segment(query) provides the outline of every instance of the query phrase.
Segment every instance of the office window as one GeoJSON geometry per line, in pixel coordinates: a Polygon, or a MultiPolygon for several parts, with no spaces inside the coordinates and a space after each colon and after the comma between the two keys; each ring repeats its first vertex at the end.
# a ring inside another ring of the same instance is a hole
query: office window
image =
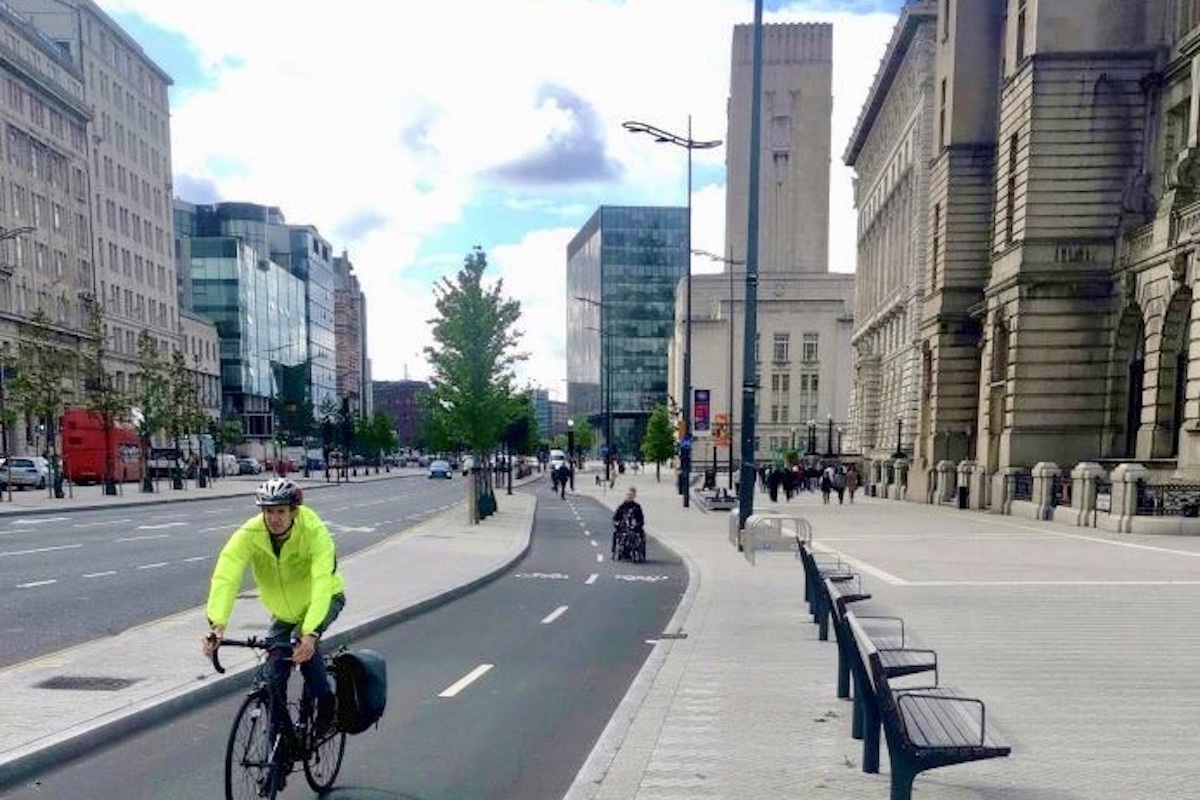
{"type": "Polygon", "coordinates": [[[934,205],[932,225],[932,236],[931,249],[932,253],[930,275],[930,290],[936,290],[938,283],[938,278],[940,247],[941,209],[941,204],[939,203],[934,205]]]}
{"type": "Polygon", "coordinates": [[[819,334],[815,332],[807,332],[803,334],[802,343],[802,357],[804,362],[815,362],[819,360],[819,334]]]}
{"type": "Polygon", "coordinates": [[[776,363],[787,363],[789,359],[790,333],[775,333],[773,339],[773,361],[776,363]]]}
{"type": "Polygon", "coordinates": [[[1005,244],[1012,244],[1014,237],[1017,170],[1017,155],[1019,144],[1019,134],[1015,133],[1010,137],[1008,151],[1008,169],[1005,208],[1005,244]]]}
{"type": "Polygon", "coordinates": [[[1026,46],[1026,0],[1018,0],[1017,9],[1018,7],[1016,22],[1016,63],[1024,59],[1026,46]]]}
{"type": "Polygon", "coordinates": [[[819,375],[816,371],[807,371],[800,374],[800,388],[798,412],[798,419],[816,419],[818,415],[819,375]]]}

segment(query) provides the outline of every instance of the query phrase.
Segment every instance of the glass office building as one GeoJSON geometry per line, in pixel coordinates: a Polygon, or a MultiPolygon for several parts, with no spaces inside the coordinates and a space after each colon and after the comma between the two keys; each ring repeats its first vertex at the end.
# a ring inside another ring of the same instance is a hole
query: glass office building
{"type": "Polygon", "coordinates": [[[177,201],[175,211],[177,258],[188,268],[179,272],[188,281],[185,294],[192,310],[212,321],[220,338],[222,418],[241,420],[243,434],[250,438],[273,439],[277,425],[287,426],[287,414],[301,411],[306,403],[309,356],[306,316],[306,288],[303,280],[293,275],[288,268],[287,232],[278,209],[250,204],[220,204],[214,206],[193,206],[177,201]]]}
{"type": "Polygon", "coordinates": [[[571,417],[587,417],[597,434],[597,441],[608,445],[611,425],[611,444],[623,457],[636,457],[650,413],[657,404],[668,404],[668,353],[673,334],[676,290],[691,260],[687,250],[689,222],[687,208],[601,206],[569,243],[567,255],[567,362],[568,406],[571,417]]]}

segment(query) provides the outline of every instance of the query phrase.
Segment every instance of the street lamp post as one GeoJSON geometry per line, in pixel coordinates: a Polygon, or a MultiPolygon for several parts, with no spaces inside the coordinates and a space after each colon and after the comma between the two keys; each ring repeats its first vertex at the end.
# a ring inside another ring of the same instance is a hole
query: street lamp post
{"type": "Polygon", "coordinates": [[[734,461],[733,450],[734,432],[733,428],[734,382],[734,316],[735,306],[734,283],[734,266],[745,266],[745,261],[736,260],[730,257],[722,257],[708,251],[700,249],[691,249],[692,254],[702,255],[710,259],[724,264],[729,278],[729,308],[727,324],[728,334],[728,416],[726,429],[729,445],[729,457],[728,488],[733,490],[734,461]]]}
{"type": "Polygon", "coordinates": [[[738,493],[738,515],[739,531],[744,529],[748,518],[753,512],[754,489],[756,477],[755,450],[756,416],[755,408],[758,379],[754,345],[757,338],[757,306],[760,162],[761,134],[762,80],[763,0],[755,0],[752,34],[753,47],[750,119],[746,262],[745,279],[743,353],[741,463],[738,493]]]}
{"type": "Polygon", "coordinates": [[[602,382],[602,402],[605,420],[605,452],[604,456],[605,472],[605,483],[611,482],[611,473],[613,456],[612,407],[612,383],[611,376],[612,352],[610,347],[611,333],[604,330],[604,316],[605,302],[578,295],[573,299],[595,307],[600,310],[601,316],[600,327],[589,327],[586,329],[596,331],[601,339],[602,352],[601,356],[602,382]]]}
{"type": "Polygon", "coordinates": [[[827,417],[827,439],[826,456],[833,456],[833,433],[834,429],[832,416],[830,413],[827,417]]]}
{"type": "Polygon", "coordinates": [[[816,453],[815,440],[815,434],[816,424],[814,420],[810,418],[807,423],[807,437],[806,453],[812,455],[816,453]]]}
{"type": "Polygon", "coordinates": [[[837,438],[837,446],[836,455],[840,458],[842,451],[842,437],[844,432],[842,427],[840,426],[836,428],[837,438]]]}
{"type": "Polygon", "coordinates": [[[683,413],[684,431],[681,439],[680,458],[683,506],[688,508],[690,491],[692,390],[691,381],[691,330],[692,326],[691,311],[692,290],[691,281],[692,151],[696,149],[711,149],[723,144],[720,140],[699,141],[692,139],[692,118],[689,114],[686,138],[645,123],[636,121],[627,121],[622,124],[629,132],[650,134],[657,142],[671,144],[687,150],[687,239],[685,251],[687,260],[685,275],[685,327],[683,357],[683,413]]]}
{"type": "Polygon", "coordinates": [[[574,419],[568,418],[567,423],[568,429],[567,456],[569,468],[570,484],[572,491],[574,490],[573,479],[575,467],[574,421],[574,419]]]}
{"type": "Polygon", "coordinates": [[[902,429],[903,421],[901,416],[897,414],[896,421],[896,447],[892,457],[896,459],[904,458],[906,455],[901,446],[902,442],[902,429]]]}

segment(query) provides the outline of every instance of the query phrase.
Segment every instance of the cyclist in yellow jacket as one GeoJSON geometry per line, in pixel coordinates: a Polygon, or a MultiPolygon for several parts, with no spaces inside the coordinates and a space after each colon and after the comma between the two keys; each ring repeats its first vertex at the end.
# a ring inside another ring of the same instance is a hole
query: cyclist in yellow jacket
{"type": "Polygon", "coordinates": [[[317,730],[325,730],[333,720],[335,705],[324,662],[317,646],[321,635],[337,617],[345,603],[343,578],[337,571],[335,546],[326,526],[315,512],[302,504],[302,491],[292,480],[282,477],[268,480],[256,490],[256,504],[262,511],[244,523],[231,537],[220,552],[212,577],[207,606],[210,634],[204,638],[203,652],[208,657],[223,635],[248,564],[261,599],[274,620],[267,635],[269,640],[287,645],[296,637],[290,660],[273,658],[272,675],[279,688],[285,691],[292,663],[299,664],[310,698],[317,700],[317,730]]]}

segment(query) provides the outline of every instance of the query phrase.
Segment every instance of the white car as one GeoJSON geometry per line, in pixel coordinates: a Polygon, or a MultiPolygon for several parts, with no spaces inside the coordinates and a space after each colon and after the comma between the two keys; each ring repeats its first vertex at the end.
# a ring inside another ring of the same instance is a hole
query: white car
{"type": "Polygon", "coordinates": [[[554,470],[566,463],[566,455],[564,451],[560,449],[551,449],[549,455],[549,469],[554,470]]]}

